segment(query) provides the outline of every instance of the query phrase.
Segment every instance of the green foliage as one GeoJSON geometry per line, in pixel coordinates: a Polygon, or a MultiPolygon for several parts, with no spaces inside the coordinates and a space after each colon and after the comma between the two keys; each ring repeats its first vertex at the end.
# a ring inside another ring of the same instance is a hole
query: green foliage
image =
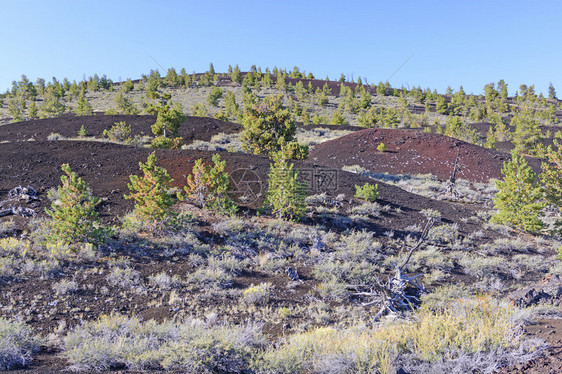
{"type": "Polygon", "coordinates": [[[176,87],[180,86],[181,82],[180,78],[177,73],[175,69],[173,67],[169,69],[168,68],[167,74],[163,80],[165,85],[171,87],[176,87]]]}
{"type": "Polygon", "coordinates": [[[115,98],[115,102],[117,105],[118,111],[122,114],[132,115],[136,115],[140,112],[138,110],[132,102],[132,101],[125,96],[122,92],[119,92],[115,98]]]}
{"type": "MultiPolygon", "coordinates": [[[[244,131],[242,132],[241,139],[243,143],[243,149],[259,155],[268,155],[278,151],[285,145],[294,141],[296,132],[296,128],[294,119],[289,110],[282,108],[282,95],[272,95],[265,98],[261,103],[246,107],[243,120],[244,131]]],[[[297,155],[292,155],[292,157],[297,157],[297,155]]]]}
{"type": "Polygon", "coordinates": [[[550,81],[549,86],[549,99],[555,100],[557,99],[556,95],[556,91],[552,83],[550,81]]]}
{"type": "Polygon", "coordinates": [[[204,208],[209,208],[225,214],[233,214],[237,212],[237,207],[230,193],[231,190],[229,174],[225,171],[225,161],[221,161],[220,155],[217,153],[212,156],[213,166],[209,165],[205,166],[202,159],[196,160],[192,172],[187,178],[187,184],[184,188],[186,195],[184,196],[178,193],[178,198],[182,200],[186,198],[191,201],[204,208]]]}
{"type": "Polygon", "coordinates": [[[74,113],[78,116],[88,116],[93,114],[93,110],[91,105],[89,101],[86,99],[85,94],[85,88],[82,88],[79,94],[78,98],[77,107],[75,108],[74,113]]]}
{"type": "Polygon", "coordinates": [[[183,143],[183,138],[181,137],[172,137],[174,138],[169,137],[159,136],[154,138],[151,142],[151,148],[158,149],[180,149],[183,143]]]}
{"type": "Polygon", "coordinates": [[[161,103],[158,105],[151,104],[147,111],[150,113],[157,113],[157,118],[156,123],[151,126],[152,132],[157,136],[161,136],[165,138],[169,135],[173,137],[177,137],[180,124],[185,120],[185,116],[179,104],[172,105],[169,101],[172,96],[168,94],[163,94],[161,103]]]}
{"type": "Polygon", "coordinates": [[[36,104],[35,101],[31,101],[28,108],[28,116],[30,119],[37,118],[38,116],[38,109],[36,104]]]}
{"type": "Polygon", "coordinates": [[[146,83],[146,93],[147,97],[151,99],[155,99],[159,97],[158,90],[158,89],[162,84],[162,80],[160,74],[157,69],[156,71],[152,70],[151,71],[148,77],[145,77],[146,83]]]}
{"type": "Polygon", "coordinates": [[[279,219],[285,219],[298,221],[306,214],[306,204],[307,188],[306,184],[298,182],[298,171],[294,170],[294,164],[287,161],[287,154],[282,150],[273,154],[273,159],[274,163],[270,165],[268,184],[268,189],[266,193],[266,198],[264,202],[264,209],[269,210],[279,219]]]}
{"type": "Polygon", "coordinates": [[[79,242],[88,242],[96,245],[103,242],[108,231],[99,227],[99,223],[98,214],[95,209],[101,201],[100,199],[92,196],[88,184],[86,183],[71,170],[69,164],[63,164],[61,168],[66,175],[61,176],[61,185],[56,190],[49,190],[48,197],[53,201],[50,208],[45,211],[52,218],[44,223],[48,233],[46,237],[46,242],[51,244],[62,243],[68,245],[75,245],[79,242]]]}
{"type": "Polygon", "coordinates": [[[87,130],[86,130],[84,125],[83,124],[78,132],[78,136],[81,137],[86,137],[87,135],[87,130]]]}
{"type": "Polygon", "coordinates": [[[234,93],[232,91],[228,91],[225,96],[224,101],[225,111],[227,116],[231,119],[236,120],[241,117],[241,112],[239,104],[236,101],[234,93]]]}
{"type": "Polygon", "coordinates": [[[349,125],[349,123],[347,120],[340,111],[335,111],[329,123],[331,125],[349,125]]]}
{"type": "Polygon", "coordinates": [[[130,78],[121,84],[121,90],[126,93],[127,93],[133,90],[134,88],[134,84],[133,82],[130,78]]]}
{"type": "Polygon", "coordinates": [[[382,142],[377,146],[377,150],[380,152],[385,152],[387,150],[387,146],[383,143],[382,142]]]}
{"type": "Polygon", "coordinates": [[[231,80],[234,82],[238,83],[242,83],[242,79],[240,70],[238,65],[236,65],[231,74],[231,80]]]}
{"type": "Polygon", "coordinates": [[[454,116],[448,116],[446,122],[446,126],[444,131],[444,135],[452,137],[466,141],[472,143],[478,143],[479,137],[478,132],[467,123],[462,121],[460,117],[454,116]]]}
{"type": "Polygon", "coordinates": [[[375,202],[378,197],[378,184],[372,185],[369,183],[365,183],[363,186],[355,185],[356,191],[355,196],[356,198],[365,200],[371,202],[375,202]]]}
{"type": "Polygon", "coordinates": [[[440,95],[439,95],[436,100],[436,112],[439,113],[444,114],[448,114],[448,104],[447,104],[444,96],[440,95]]]}
{"type": "Polygon", "coordinates": [[[43,104],[40,108],[39,113],[39,117],[42,118],[57,117],[63,114],[66,109],[65,105],[61,101],[62,96],[63,92],[60,88],[60,86],[48,86],[45,90],[43,98],[43,104]]]}
{"type": "Polygon", "coordinates": [[[12,118],[12,122],[20,122],[24,120],[25,100],[21,95],[17,95],[9,99],[8,106],[8,110],[12,118]]]}
{"type": "Polygon", "coordinates": [[[537,155],[543,140],[543,135],[541,131],[539,121],[534,117],[532,109],[525,105],[519,112],[514,115],[511,121],[511,125],[515,127],[512,140],[516,150],[519,152],[526,153],[533,155],[537,155]]]}
{"type": "MultiPolygon", "coordinates": [[[[549,149],[546,155],[546,160],[541,164],[542,170],[540,177],[544,190],[544,196],[547,202],[557,208],[559,211],[562,210],[562,146],[555,140],[556,151],[549,149]]],[[[560,220],[555,223],[559,230],[562,228],[562,221],[560,220]]]]}
{"type": "Polygon", "coordinates": [[[214,87],[209,94],[207,98],[207,104],[211,106],[218,106],[219,100],[223,95],[223,91],[218,87],[214,87]]]}
{"type": "Polygon", "coordinates": [[[110,139],[109,140],[126,144],[130,144],[132,140],[132,130],[130,125],[127,125],[125,121],[117,122],[108,130],[106,128],[103,132],[103,135],[110,139]]]}
{"type": "Polygon", "coordinates": [[[498,192],[494,199],[494,208],[499,211],[489,220],[494,223],[507,224],[522,230],[530,232],[537,232],[543,227],[543,223],[540,219],[539,216],[545,204],[540,201],[543,195],[541,187],[537,182],[537,177],[525,160],[516,150],[512,150],[512,160],[504,165],[502,169],[503,181],[496,181],[496,185],[498,192]]]}
{"type": "Polygon", "coordinates": [[[142,178],[136,175],[130,175],[130,184],[128,184],[131,194],[123,196],[127,199],[133,199],[135,202],[135,216],[155,229],[159,223],[168,221],[173,215],[170,209],[175,203],[167,191],[171,188],[172,179],[164,168],[157,165],[157,158],[154,151],[148,158],[146,163],[139,162],[139,166],[143,174],[142,178]]]}

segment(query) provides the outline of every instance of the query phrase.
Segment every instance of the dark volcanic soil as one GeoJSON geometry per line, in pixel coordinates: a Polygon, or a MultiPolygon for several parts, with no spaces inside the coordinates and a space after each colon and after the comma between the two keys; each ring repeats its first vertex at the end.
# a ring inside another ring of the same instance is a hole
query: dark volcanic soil
{"type": "MultiPolygon", "coordinates": [[[[441,180],[446,180],[450,178],[458,151],[459,155],[459,169],[456,177],[475,182],[487,182],[492,178],[501,179],[501,171],[504,162],[510,159],[509,154],[491,150],[438,134],[426,133],[415,130],[377,129],[367,129],[358,131],[343,137],[317,145],[310,153],[309,161],[336,168],[344,166],[360,165],[373,173],[408,174],[432,174],[441,180]],[[387,147],[387,152],[379,152],[376,148],[383,142],[387,147]]],[[[540,171],[540,163],[537,159],[529,158],[529,163],[536,173],[540,171]]]]}
{"type": "MultiPolygon", "coordinates": [[[[99,138],[103,138],[103,131],[110,128],[117,122],[124,121],[131,126],[133,136],[142,135],[148,135],[153,136],[150,126],[156,122],[156,115],[112,115],[76,116],[72,114],[66,114],[60,117],[38,120],[33,120],[0,126],[0,141],[26,141],[32,139],[38,141],[46,141],[48,136],[52,133],[57,133],[68,138],[77,138],[81,125],[85,127],[88,136],[93,136],[99,138]]],[[[228,134],[240,132],[243,128],[239,124],[221,121],[212,118],[188,116],[180,126],[180,135],[183,139],[185,144],[189,144],[196,140],[210,141],[211,137],[219,133],[224,133],[228,134]]]]}

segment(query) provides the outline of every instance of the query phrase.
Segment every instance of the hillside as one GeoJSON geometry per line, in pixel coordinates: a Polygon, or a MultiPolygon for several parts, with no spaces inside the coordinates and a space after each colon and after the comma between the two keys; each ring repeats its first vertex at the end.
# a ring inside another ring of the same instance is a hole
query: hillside
{"type": "MultiPolygon", "coordinates": [[[[14,372],[59,372],[64,370],[142,372],[278,373],[373,372],[556,372],[560,367],[562,265],[559,257],[560,235],[546,229],[561,213],[552,206],[543,213],[546,230],[533,234],[490,221],[496,189],[492,179],[502,179],[501,168],[511,158],[508,153],[483,147],[483,132],[503,127],[484,122],[474,125],[478,140],[470,127],[451,125],[457,118],[468,124],[468,114],[456,109],[483,106],[487,99],[466,95],[461,105],[453,95],[433,97],[431,92],[325,81],[281,73],[268,82],[265,73],[243,73],[244,85],[225,74],[194,74],[189,84],[149,75],[125,90],[125,81],[105,89],[84,81],[86,98],[96,112],[86,116],[74,116],[79,101],[69,85],[63,100],[66,108],[60,115],[14,122],[6,108],[0,109],[0,213],[0,257],[0,329],[11,346],[0,354],[0,369],[11,367],[14,372]],[[269,186],[270,158],[242,152],[243,107],[283,91],[283,107],[297,123],[296,138],[310,146],[308,159],[290,161],[306,187],[305,214],[297,223],[278,219],[263,205],[269,186]],[[106,229],[103,239],[68,243],[52,240],[54,230],[47,211],[63,204],[58,191],[65,162],[90,187],[80,204],[99,196],[97,228],[106,229]],[[173,180],[164,193],[173,204],[164,220],[153,222],[134,215],[134,201],[126,199],[132,175],[142,175],[139,167],[153,151],[173,180]],[[214,154],[221,155],[238,211],[230,216],[192,199],[178,199],[198,159],[211,166],[214,154]],[[166,92],[188,114],[179,125],[180,149],[150,149],[156,115],[114,113],[124,109],[115,99],[121,93],[139,113],[159,103],[166,92]],[[125,140],[110,140],[104,131],[123,121],[131,129],[125,140]],[[357,187],[376,184],[374,197],[358,197],[357,187]],[[216,106],[206,100],[217,86],[223,92],[216,106]],[[34,215],[12,215],[12,207],[33,209],[34,215]],[[446,99],[450,113],[437,112],[437,101],[446,99]],[[458,154],[456,182],[448,184],[458,154]],[[18,194],[17,186],[31,187],[29,195],[18,194]],[[151,97],[151,82],[159,82],[151,97]],[[365,107],[355,107],[366,96],[365,107]],[[384,142],[385,151],[376,150],[384,142]]],[[[537,156],[555,139],[557,111],[548,119],[537,111],[548,107],[537,98],[535,115],[544,135],[528,150],[537,156]]],[[[490,106],[490,113],[501,113],[497,106],[512,105],[513,117],[522,102],[507,98],[490,106]]],[[[541,159],[529,156],[528,163],[536,173],[541,171],[541,159]]],[[[4,97],[4,102],[18,100],[26,90],[4,97]]],[[[37,105],[44,106],[49,93],[36,96],[37,105]]]]}

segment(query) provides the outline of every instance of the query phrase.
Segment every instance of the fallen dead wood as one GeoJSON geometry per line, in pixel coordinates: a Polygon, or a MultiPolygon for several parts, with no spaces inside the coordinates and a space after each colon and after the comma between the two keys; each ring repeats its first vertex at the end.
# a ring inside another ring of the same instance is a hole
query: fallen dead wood
{"type": "Polygon", "coordinates": [[[349,286],[349,288],[354,288],[358,292],[353,292],[351,296],[358,296],[370,298],[371,300],[362,304],[366,307],[375,305],[379,305],[379,310],[373,320],[378,320],[384,315],[400,313],[413,310],[416,305],[419,305],[421,295],[427,292],[425,288],[416,280],[422,275],[408,276],[404,273],[404,269],[410,260],[414,252],[419,249],[427,237],[430,230],[435,222],[435,218],[429,217],[427,222],[415,245],[410,249],[407,255],[400,265],[394,264],[395,271],[393,276],[388,278],[386,282],[382,282],[379,278],[376,278],[376,284],[369,287],[359,286],[349,286]]]}

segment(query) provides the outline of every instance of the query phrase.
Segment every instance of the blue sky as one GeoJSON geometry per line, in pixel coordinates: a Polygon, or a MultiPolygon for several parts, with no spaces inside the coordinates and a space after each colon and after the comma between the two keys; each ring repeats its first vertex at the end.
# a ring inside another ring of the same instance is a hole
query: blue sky
{"type": "Polygon", "coordinates": [[[448,85],[456,89],[462,84],[466,92],[481,93],[485,84],[504,78],[512,95],[522,83],[535,85],[537,92],[547,93],[551,81],[562,98],[562,1],[495,1],[491,0],[395,1],[296,1],[292,0],[220,1],[163,1],[0,0],[0,23],[4,30],[0,43],[0,91],[4,92],[24,73],[33,81],[39,77],[78,80],[96,73],[105,74],[113,80],[137,78],[153,69],[184,68],[189,72],[204,72],[212,61],[216,71],[226,71],[229,64],[238,64],[243,71],[252,65],[292,69],[295,65],[319,78],[337,79],[342,72],[347,76],[366,78],[369,84],[387,80],[402,63],[411,57],[389,80],[393,86],[417,86],[435,88],[442,93],[448,85]]]}

